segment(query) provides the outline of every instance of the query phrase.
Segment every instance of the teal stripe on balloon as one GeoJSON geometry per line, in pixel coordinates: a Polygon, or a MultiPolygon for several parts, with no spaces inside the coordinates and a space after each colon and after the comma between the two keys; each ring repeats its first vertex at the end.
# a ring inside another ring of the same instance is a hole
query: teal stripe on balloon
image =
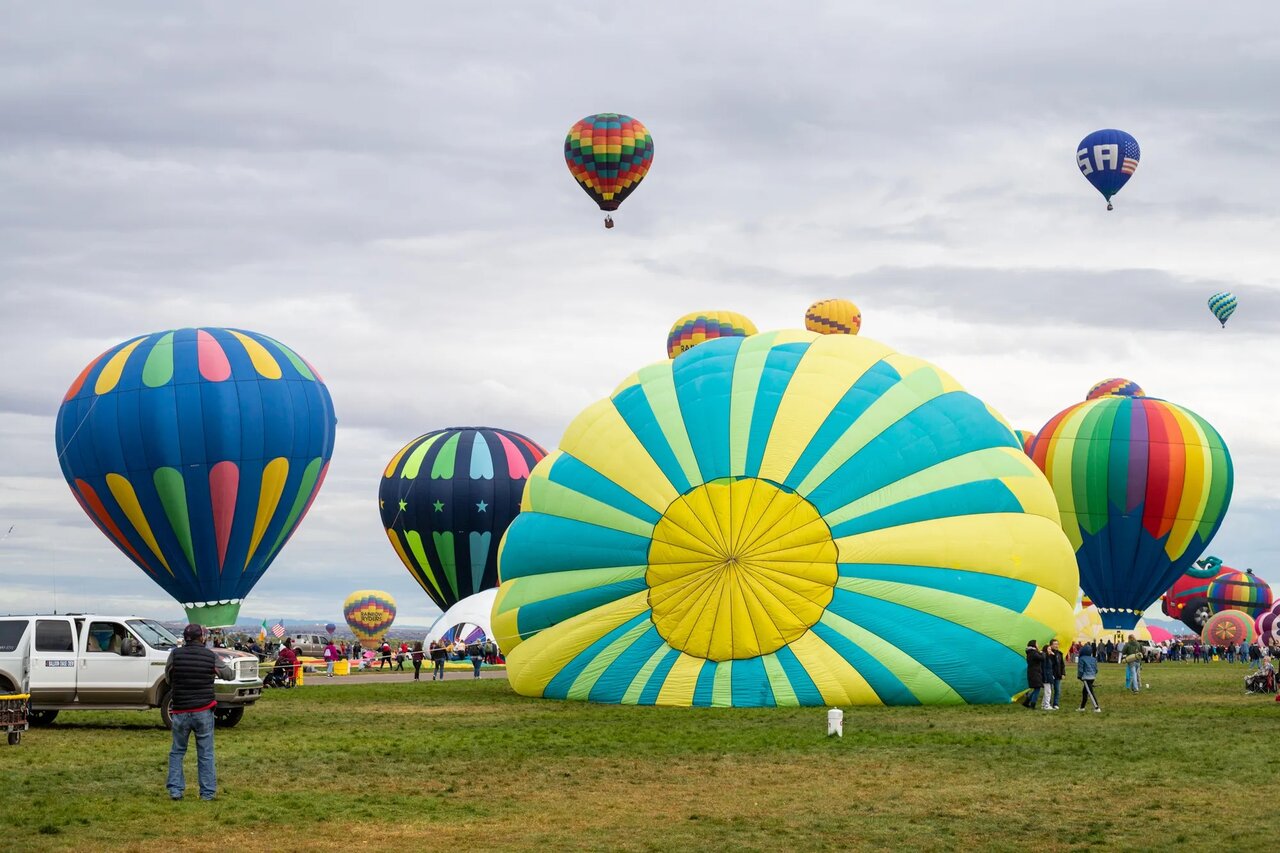
{"type": "Polygon", "coordinates": [[[517,627],[521,637],[527,637],[544,629],[608,603],[645,590],[648,586],[643,577],[556,596],[520,606],[517,615],[517,627]]]}
{"type": "Polygon", "coordinates": [[[638,638],[607,667],[593,686],[588,697],[589,701],[612,703],[620,703],[641,669],[658,648],[666,644],[654,625],[638,638]]]}
{"type": "Polygon", "coordinates": [[[751,418],[744,476],[757,476],[779,406],[797,366],[809,346],[808,341],[779,345],[770,350],[760,377],[751,418]]]}
{"type": "Polygon", "coordinates": [[[649,452],[655,462],[678,493],[682,494],[692,488],[655,416],[641,386],[637,385],[623,390],[612,399],[612,403],[633,433],[649,452]]]}
{"type": "Polygon", "coordinates": [[[714,684],[718,663],[710,660],[705,660],[699,672],[691,703],[695,707],[708,707],[712,706],[714,684]]]}
{"type": "Polygon", "coordinates": [[[547,698],[566,699],[569,691],[580,674],[599,654],[616,640],[637,626],[650,619],[650,612],[646,610],[619,626],[608,632],[590,645],[566,664],[548,684],[543,694],[547,698]]]}
{"type": "Polygon", "coordinates": [[[1021,513],[1023,509],[1020,502],[1008,487],[998,480],[985,480],[954,486],[916,497],[858,516],[831,528],[831,535],[836,538],[902,525],[937,519],[981,513],[1021,513]]]}
{"type": "Polygon", "coordinates": [[[656,524],[662,518],[661,514],[609,479],[581,461],[567,454],[557,457],[548,474],[549,480],[652,524],[656,524]]]}
{"type": "Polygon", "coordinates": [[[877,635],[919,661],[930,661],[928,669],[970,704],[1005,703],[1015,693],[1025,688],[1025,659],[998,641],[963,626],[918,610],[846,590],[836,589],[828,610],[877,635]]]}
{"type": "Polygon", "coordinates": [[[803,706],[821,706],[825,703],[821,693],[803,666],[788,646],[784,646],[775,651],[775,656],[782,668],[796,695],[798,703],[803,706]]]}
{"type": "Polygon", "coordinates": [[[608,567],[646,565],[650,539],[584,522],[535,512],[523,512],[507,531],[507,544],[503,552],[501,570],[503,581],[526,576],[555,572],[608,567]]]}
{"type": "Polygon", "coordinates": [[[882,360],[870,367],[848,390],[822,423],[812,439],[800,455],[786,480],[786,485],[794,490],[823,458],[856,420],[861,417],[870,406],[902,378],[900,373],[893,367],[882,360]]]}
{"type": "Polygon", "coordinates": [[[737,707],[775,707],[776,701],[761,657],[735,660],[732,664],[732,679],[731,686],[732,704],[737,707]]]}
{"type": "Polygon", "coordinates": [[[867,682],[885,705],[920,705],[920,701],[903,682],[878,660],[851,640],[823,623],[820,622],[811,627],[815,634],[849,663],[867,682]]]}
{"type": "Polygon", "coordinates": [[[492,480],[494,476],[493,459],[487,441],[479,431],[472,433],[473,439],[469,470],[470,479],[479,479],[492,480]]]}
{"type": "Polygon", "coordinates": [[[669,673],[681,653],[675,649],[670,649],[655,668],[639,697],[637,704],[642,705],[654,705],[669,673]]]}
{"type": "Polygon", "coordinates": [[[745,338],[733,337],[709,341],[693,349],[673,363],[672,374],[681,414],[703,482],[732,476],[730,457],[730,413],[734,363],[745,338]],[[724,368],[705,373],[709,369],[706,362],[724,362],[724,368]]]}
{"type": "Polygon", "coordinates": [[[903,565],[875,564],[842,564],[838,565],[839,577],[892,582],[961,595],[1021,613],[1029,603],[1038,588],[1035,584],[996,575],[946,568],[903,565]]]}
{"type": "Polygon", "coordinates": [[[958,456],[988,448],[1011,446],[1010,432],[992,416],[982,402],[964,392],[952,392],[929,400],[900,419],[843,463],[823,482],[806,496],[823,515],[903,478],[958,456]]]}

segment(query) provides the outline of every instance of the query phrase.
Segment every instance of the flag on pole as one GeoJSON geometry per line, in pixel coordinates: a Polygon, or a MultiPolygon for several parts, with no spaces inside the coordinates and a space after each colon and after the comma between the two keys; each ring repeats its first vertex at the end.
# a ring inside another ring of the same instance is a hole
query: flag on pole
{"type": "Polygon", "coordinates": [[[279,620],[271,629],[271,633],[278,639],[283,637],[285,633],[285,628],[282,620],[279,620]]]}
{"type": "Polygon", "coordinates": [[[264,619],[261,624],[260,633],[259,631],[258,640],[260,643],[265,642],[267,635],[268,628],[266,620],[264,619]]]}

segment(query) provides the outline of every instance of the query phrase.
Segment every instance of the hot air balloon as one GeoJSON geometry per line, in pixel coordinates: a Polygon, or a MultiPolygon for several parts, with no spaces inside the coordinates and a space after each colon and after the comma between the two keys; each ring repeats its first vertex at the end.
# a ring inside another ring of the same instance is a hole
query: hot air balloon
{"type": "Polygon", "coordinates": [[[497,551],[500,540],[520,508],[521,497],[530,469],[547,454],[541,446],[517,432],[485,427],[456,427],[428,432],[405,445],[386,466],[379,490],[379,504],[383,527],[402,562],[435,604],[444,611],[460,600],[498,584],[497,551]]]}
{"type": "Polygon", "coordinates": [[[1169,402],[1150,397],[1101,396],[1070,407],[1054,417],[1037,435],[1032,454],[1054,488],[1065,531],[1075,548],[1082,588],[1099,608],[1106,628],[1127,630],[1133,627],[1141,613],[1189,567],[1212,539],[1226,512],[1232,489],[1232,466],[1227,448],[1214,428],[1195,413],[1169,402]]]}
{"type": "Polygon", "coordinates": [[[337,626],[333,623],[328,623],[325,625],[325,629],[328,635],[332,636],[335,634],[337,626]]]}
{"type": "Polygon", "coordinates": [[[1106,396],[1133,397],[1142,397],[1146,395],[1143,389],[1134,382],[1123,378],[1113,378],[1103,380],[1095,384],[1086,395],[1086,401],[1106,396]]]}
{"type": "Polygon", "coordinates": [[[1111,199],[1124,186],[1137,169],[1141,154],[1137,141],[1126,132],[1114,129],[1102,129],[1089,134],[1078,144],[1077,163],[1081,172],[1107,202],[1107,210],[1113,210],[1111,199]]]}
{"type": "Polygon", "coordinates": [[[328,389],[309,364],[282,343],[255,332],[218,328],[190,328],[139,336],[109,349],[83,369],[67,393],[57,415],[56,442],[62,471],[76,499],[101,531],[185,609],[189,620],[211,627],[234,625],[241,601],[267,569],[302,520],[322,484],[333,449],[336,422],[328,389]]]}
{"type": "Polygon", "coordinates": [[[1255,620],[1255,630],[1259,643],[1268,644],[1273,640],[1280,641],[1280,600],[1273,602],[1271,607],[1259,614],[1255,620]]]}
{"type": "Polygon", "coordinates": [[[814,302],[805,312],[805,329],[821,334],[858,334],[862,321],[861,312],[857,305],[846,299],[835,298],[814,302]]]}
{"type": "Polygon", "coordinates": [[[676,321],[670,329],[667,339],[667,356],[672,359],[706,341],[724,337],[742,337],[757,334],[757,329],[750,319],[736,312],[730,311],[701,311],[687,314],[676,321]]]}
{"type": "Polygon", "coordinates": [[[1215,577],[1233,570],[1222,566],[1221,560],[1215,557],[1206,557],[1191,565],[1183,575],[1177,579],[1161,598],[1162,612],[1166,615],[1179,620],[1198,635],[1211,614],[1208,599],[1210,584],[1215,577]]]}
{"type": "Polygon", "coordinates": [[[372,650],[378,647],[394,620],[396,613],[396,604],[394,599],[389,593],[378,590],[360,590],[352,593],[344,602],[343,613],[345,620],[363,648],[372,650]]]}
{"type": "Polygon", "coordinates": [[[1235,295],[1228,291],[1222,291],[1212,295],[1208,301],[1209,310],[1219,320],[1221,327],[1225,328],[1226,323],[1236,309],[1238,301],[1235,295]]]}
{"type": "Polygon", "coordinates": [[[1019,429],[1015,431],[1015,436],[1019,444],[1029,456],[1031,452],[1031,445],[1035,438],[1036,432],[1029,430],[1019,429]]]}
{"type": "Polygon", "coordinates": [[[1201,635],[1204,642],[1214,646],[1237,645],[1242,642],[1252,644],[1256,639],[1254,619],[1241,611],[1233,610],[1225,610],[1215,614],[1206,622],[1201,635]]]}
{"type": "Polygon", "coordinates": [[[1254,618],[1270,608],[1273,602],[1272,590],[1267,583],[1253,574],[1252,570],[1240,571],[1229,568],[1212,580],[1209,585],[1207,599],[1210,610],[1214,613],[1229,609],[1239,610],[1254,618]]]}
{"type": "Polygon", "coordinates": [[[824,335],[795,330],[709,341],[676,359],[643,368],[571,422],[560,445],[531,473],[521,512],[504,538],[492,628],[507,657],[510,684],[522,695],[626,704],[718,706],[1005,703],[1026,688],[1025,641],[1070,635],[1078,575],[1048,486],[1006,426],[941,370],[860,336],[824,335]]]}
{"type": "MultiPolygon", "coordinates": [[[[631,117],[615,113],[602,113],[588,116],[571,126],[565,141],[565,159],[571,174],[603,211],[614,211],[636,188],[647,174],[652,163],[654,148],[652,137],[642,123],[631,117]]],[[[613,228],[612,216],[606,214],[604,227],[613,228]]]]}

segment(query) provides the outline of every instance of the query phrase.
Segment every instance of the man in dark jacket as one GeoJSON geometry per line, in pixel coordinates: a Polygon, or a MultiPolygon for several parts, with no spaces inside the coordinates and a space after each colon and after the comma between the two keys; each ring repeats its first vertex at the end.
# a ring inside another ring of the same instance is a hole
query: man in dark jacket
{"type": "Polygon", "coordinates": [[[1027,679],[1030,692],[1023,702],[1024,707],[1035,709],[1039,700],[1041,690],[1044,685],[1043,669],[1044,655],[1038,648],[1035,639],[1029,641],[1026,648],[1027,670],[1027,679]]]}
{"type": "Polygon", "coordinates": [[[201,800],[212,800],[216,792],[216,774],[214,756],[214,682],[215,674],[229,681],[234,678],[231,668],[204,645],[204,628],[190,623],[183,631],[184,645],[173,649],[166,664],[165,675],[170,690],[172,737],[167,787],[171,800],[182,799],[185,789],[183,764],[191,733],[195,733],[196,739],[199,791],[201,800]]]}
{"type": "Polygon", "coordinates": [[[1061,682],[1065,673],[1065,662],[1059,647],[1058,639],[1054,638],[1044,650],[1046,661],[1046,693],[1051,693],[1049,704],[1052,710],[1058,710],[1061,691],[1061,682]]]}

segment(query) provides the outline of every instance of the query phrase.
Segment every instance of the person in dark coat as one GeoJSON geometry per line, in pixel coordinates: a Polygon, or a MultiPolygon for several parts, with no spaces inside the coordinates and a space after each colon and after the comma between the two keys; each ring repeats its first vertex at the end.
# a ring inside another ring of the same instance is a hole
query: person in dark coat
{"type": "Polygon", "coordinates": [[[191,733],[196,735],[199,792],[201,800],[212,800],[216,793],[216,772],[214,756],[214,708],[216,704],[214,689],[215,674],[228,681],[235,678],[230,666],[204,645],[204,629],[198,624],[188,624],[183,632],[184,645],[172,649],[165,666],[165,678],[169,686],[172,741],[166,787],[172,800],[183,799],[185,788],[183,764],[191,733]]]}
{"type": "Polygon", "coordinates": [[[1059,648],[1058,640],[1054,638],[1044,650],[1046,661],[1046,694],[1050,694],[1048,703],[1051,710],[1058,710],[1061,691],[1061,682],[1065,674],[1065,660],[1059,648]]]}
{"type": "Polygon", "coordinates": [[[1024,707],[1035,709],[1038,702],[1044,683],[1043,669],[1044,661],[1044,655],[1039,649],[1034,639],[1029,641],[1026,648],[1027,670],[1027,678],[1030,692],[1023,702],[1024,707]]]}

